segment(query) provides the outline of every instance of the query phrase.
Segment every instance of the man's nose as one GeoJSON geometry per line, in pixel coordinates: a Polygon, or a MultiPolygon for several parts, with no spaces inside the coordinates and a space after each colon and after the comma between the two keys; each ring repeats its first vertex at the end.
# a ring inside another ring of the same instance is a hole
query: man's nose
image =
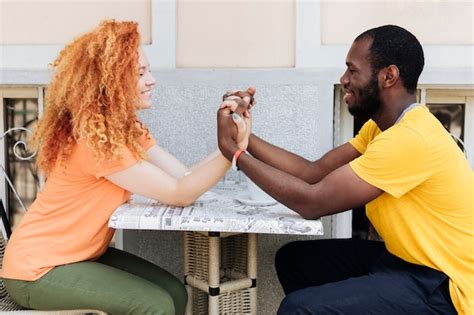
{"type": "Polygon", "coordinates": [[[342,75],[340,78],[340,83],[344,86],[348,85],[349,83],[349,79],[347,75],[347,69],[342,75]]]}

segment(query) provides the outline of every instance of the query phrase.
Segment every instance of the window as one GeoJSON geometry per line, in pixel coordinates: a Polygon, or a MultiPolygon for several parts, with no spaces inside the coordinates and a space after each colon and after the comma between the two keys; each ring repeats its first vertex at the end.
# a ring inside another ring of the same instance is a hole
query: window
{"type": "Polygon", "coordinates": [[[458,144],[464,151],[469,160],[471,167],[474,166],[474,134],[473,130],[474,126],[474,93],[473,89],[464,89],[460,88],[454,89],[437,89],[433,87],[420,88],[420,102],[425,103],[432,113],[440,120],[443,125],[451,134],[458,144]]]}
{"type": "Polygon", "coordinates": [[[43,87],[31,88],[0,88],[0,98],[2,106],[0,113],[0,129],[2,137],[0,143],[2,147],[0,159],[1,172],[0,197],[4,202],[11,223],[14,227],[23,217],[25,211],[34,200],[39,187],[40,180],[36,172],[34,164],[35,163],[34,152],[30,152],[27,145],[23,145],[22,142],[27,144],[31,136],[31,132],[37,122],[39,110],[42,104],[43,87]],[[14,189],[10,187],[4,172],[5,172],[13,185],[14,189]],[[16,193],[20,198],[20,202],[16,196],[16,193]]]}

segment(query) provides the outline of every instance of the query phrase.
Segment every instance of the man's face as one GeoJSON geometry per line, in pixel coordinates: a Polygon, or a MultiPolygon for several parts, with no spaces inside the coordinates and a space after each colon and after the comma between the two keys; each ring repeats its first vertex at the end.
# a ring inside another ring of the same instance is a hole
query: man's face
{"type": "Polygon", "coordinates": [[[339,80],[344,88],[344,100],[348,106],[348,110],[353,116],[370,117],[377,112],[381,105],[380,96],[380,92],[377,74],[372,71],[371,63],[368,58],[372,39],[363,39],[353,43],[348,53],[346,60],[347,69],[339,80]]]}

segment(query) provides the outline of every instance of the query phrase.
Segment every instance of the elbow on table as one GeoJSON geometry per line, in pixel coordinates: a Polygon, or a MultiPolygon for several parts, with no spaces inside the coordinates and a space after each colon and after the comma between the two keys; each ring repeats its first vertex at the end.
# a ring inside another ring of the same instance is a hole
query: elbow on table
{"type": "Polygon", "coordinates": [[[176,181],[175,185],[174,186],[170,191],[168,195],[169,197],[167,204],[180,207],[186,207],[194,203],[199,196],[195,194],[197,193],[191,192],[194,191],[179,181],[176,181]]]}
{"type": "Polygon", "coordinates": [[[312,212],[304,211],[298,211],[299,213],[304,219],[309,220],[316,220],[320,218],[320,215],[318,215],[312,212]]]}
{"type": "Polygon", "coordinates": [[[190,205],[194,203],[197,198],[197,197],[190,195],[177,191],[173,192],[169,192],[169,193],[164,195],[162,194],[159,196],[149,196],[154,199],[158,200],[164,204],[166,204],[172,206],[181,207],[185,207],[190,205]]]}
{"type": "Polygon", "coordinates": [[[169,204],[171,204],[175,206],[182,207],[186,207],[194,203],[195,202],[195,198],[193,198],[185,196],[182,196],[178,197],[169,204]]]}
{"type": "Polygon", "coordinates": [[[321,218],[324,214],[324,210],[320,209],[320,208],[310,204],[304,204],[297,206],[294,210],[301,216],[307,220],[316,220],[321,218]]]}

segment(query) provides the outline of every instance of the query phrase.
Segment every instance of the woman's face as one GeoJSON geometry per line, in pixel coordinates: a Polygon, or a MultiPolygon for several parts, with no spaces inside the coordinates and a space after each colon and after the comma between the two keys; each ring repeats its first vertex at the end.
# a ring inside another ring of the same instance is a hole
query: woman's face
{"type": "Polygon", "coordinates": [[[152,107],[152,97],[151,99],[152,94],[151,92],[156,82],[150,71],[150,66],[147,58],[143,50],[140,47],[139,52],[139,75],[138,88],[140,95],[140,104],[138,105],[138,109],[146,109],[152,107]]]}

